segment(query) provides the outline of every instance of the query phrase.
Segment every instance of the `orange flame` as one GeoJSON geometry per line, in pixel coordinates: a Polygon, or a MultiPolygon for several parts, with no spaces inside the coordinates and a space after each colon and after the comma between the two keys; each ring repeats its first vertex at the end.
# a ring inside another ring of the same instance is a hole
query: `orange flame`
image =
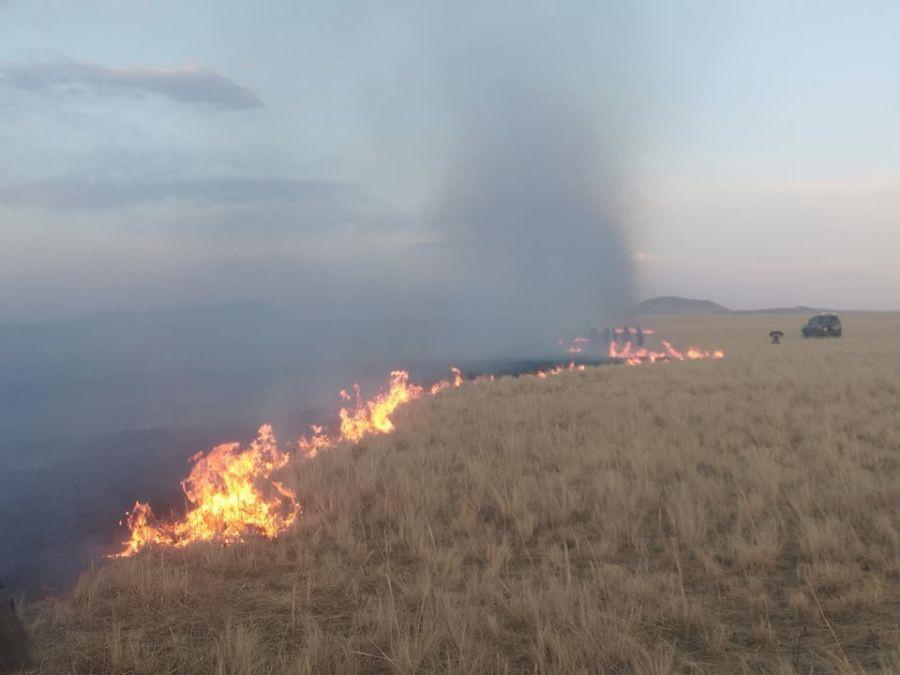
{"type": "MultiPolygon", "coordinates": [[[[331,444],[331,440],[322,426],[314,424],[310,426],[312,433],[309,437],[303,436],[299,439],[298,444],[299,451],[301,455],[309,459],[316,457],[322,449],[327,449],[331,444]]],[[[342,390],[341,395],[347,393],[342,390]]]]}
{"type": "MultiPolygon", "coordinates": [[[[181,548],[200,541],[238,542],[256,534],[272,538],[289,529],[301,511],[293,492],[274,479],[273,475],[290,461],[291,453],[279,451],[271,426],[267,424],[260,428],[256,439],[243,451],[238,443],[220,444],[206,455],[198,453],[190,459],[195,464],[181,485],[190,506],[182,518],[165,522],[158,520],[147,503],[137,502],[126,518],[130,536],[116,557],[129,557],[148,545],[181,548]]],[[[459,368],[451,368],[452,379],[439,381],[427,389],[409,382],[409,372],[400,370],[391,372],[389,388],[368,401],[362,399],[359,384],[354,385],[354,397],[342,389],[339,397],[346,402],[355,401],[353,407],[342,407],[339,413],[339,430],[330,436],[323,426],[311,425],[311,435],[299,438],[297,447],[299,458],[311,458],[344,442],[354,443],[371,434],[385,434],[395,430],[391,417],[398,407],[410,401],[463,385],[464,379],[459,368]]],[[[725,353],[689,348],[685,355],[663,340],[664,353],[641,347],[635,349],[629,340],[620,349],[615,342],[609,344],[608,356],[631,366],[657,361],[723,358],[725,353]]],[[[533,374],[540,380],[564,372],[583,371],[587,368],[572,361],[566,367],[560,366],[533,374]]],[[[476,377],[474,383],[495,380],[493,374],[476,377]]],[[[580,337],[572,344],[587,344],[590,340],[580,337]]]]}
{"type": "MultiPolygon", "coordinates": [[[[260,428],[258,438],[243,452],[237,442],[219,445],[206,455],[198,453],[190,460],[196,463],[182,486],[190,506],[182,519],[160,523],[147,503],[136,503],[126,520],[131,536],[116,557],[129,557],[149,544],[180,548],[194,542],[215,540],[227,543],[241,541],[254,534],[273,538],[292,525],[300,511],[295,495],[271,476],[289,462],[291,454],[279,451],[270,424],[260,428]]],[[[344,407],[339,412],[340,426],[337,436],[330,436],[321,425],[311,425],[311,435],[301,437],[297,443],[300,457],[312,458],[342,442],[357,442],[367,435],[391,432],[394,428],[390,417],[399,405],[424,396],[426,389],[410,383],[407,371],[393,371],[389,388],[369,401],[362,401],[359,385],[354,385],[355,404],[352,408],[344,407]]],[[[464,384],[461,370],[453,367],[451,380],[442,380],[427,390],[431,394],[464,384]]],[[[354,398],[343,389],[339,395],[345,402],[354,398]]]]}
{"type": "Polygon", "coordinates": [[[180,548],[197,541],[217,540],[226,543],[238,542],[253,534],[259,534],[271,538],[288,528],[294,521],[300,510],[293,493],[271,477],[288,463],[289,455],[278,450],[271,426],[263,425],[259,430],[257,438],[242,452],[238,443],[228,443],[217,446],[204,457],[200,452],[192,458],[194,465],[187,479],[182,482],[182,488],[190,506],[182,519],[174,522],[158,522],[148,504],[137,502],[126,520],[132,535],[117,557],[128,557],[150,543],[180,548]]]}
{"type": "Polygon", "coordinates": [[[421,397],[424,391],[422,387],[409,383],[409,374],[405,371],[392,371],[389,391],[377,395],[372,401],[364,402],[361,398],[358,385],[354,387],[356,391],[356,407],[351,410],[343,407],[340,412],[340,439],[355,443],[370,433],[390,433],[394,427],[389,417],[399,405],[421,397]]]}
{"type": "MultiPolygon", "coordinates": [[[[658,361],[666,362],[672,360],[683,361],[688,360],[721,359],[726,355],[722,350],[709,351],[691,347],[685,352],[679,351],[669,342],[664,340],[660,341],[664,351],[657,351],[644,347],[635,347],[629,339],[620,346],[616,341],[610,342],[607,353],[610,358],[624,363],[629,366],[636,366],[647,362],[654,363],[658,361]]],[[[619,335],[625,333],[624,329],[616,328],[615,333],[619,335]]],[[[645,335],[654,333],[649,329],[644,329],[645,335]]]]}
{"type": "Polygon", "coordinates": [[[356,405],[353,409],[342,408],[339,413],[340,421],[340,431],[337,438],[328,439],[319,433],[320,440],[316,441],[317,427],[313,427],[313,439],[300,438],[301,447],[308,447],[310,443],[318,443],[320,448],[324,445],[335,445],[342,442],[357,442],[367,435],[390,433],[395,428],[389,417],[400,405],[419,398],[426,394],[434,395],[448,388],[457,388],[463,385],[464,379],[460,370],[451,367],[452,380],[441,380],[427,389],[409,382],[409,373],[405,371],[392,371],[389,389],[377,395],[370,401],[363,401],[359,389],[359,385],[354,385],[356,405]]]}
{"type": "MultiPolygon", "coordinates": [[[[453,379],[449,381],[447,380],[442,380],[433,384],[429,391],[430,395],[434,395],[445,389],[452,388],[450,387],[457,388],[463,384],[464,380],[460,369],[456,367],[452,367],[451,372],[453,379]]],[[[479,381],[477,377],[475,381],[479,381]]]]}

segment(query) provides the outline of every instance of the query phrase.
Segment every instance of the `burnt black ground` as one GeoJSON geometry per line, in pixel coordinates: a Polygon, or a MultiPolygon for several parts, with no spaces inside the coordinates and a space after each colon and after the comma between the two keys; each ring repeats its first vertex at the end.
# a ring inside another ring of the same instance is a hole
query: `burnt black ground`
{"type": "MultiPolygon", "coordinates": [[[[13,592],[38,597],[68,588],[92,563],[117,550],[126,533],[117,523],[136,500],[149,501],[157,513],[180,510],[186,505],[179,485],[190,469],[188,457],[224,442],[251,440],[259,424],[273,420],[277,437],[288,445],[313,423],[336,424],[337,396],[332,410],[304,409],[286,420],[254,419],[219,424],[208,429],[150,429],[118,431],[87,440],[74,438],[66,448],[64,438],[54,442],[61,447],[40,448],[50,460],[42,462],[36,451],[33,463],[21,456],[23,467],[0,470],[0,577],[13,592]]],[[[548,357],[541,359],[497,359],[460,362],[459,366],[466,380],[482,375],[513,376],[575,365],[603,365],[609,359],[573,359],[548,357]]],[[[428,384],[449,375],[449,363],[408,364],[413,382],[428,384]]],[[[386,373],[368,382],[362,394],[367,397],[386,381],[386,373]]]]}

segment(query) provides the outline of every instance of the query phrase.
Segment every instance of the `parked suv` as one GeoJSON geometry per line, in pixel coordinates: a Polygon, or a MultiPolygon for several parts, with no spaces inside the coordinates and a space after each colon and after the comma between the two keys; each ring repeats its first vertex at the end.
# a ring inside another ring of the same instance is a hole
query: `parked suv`
{"type": "Polygon", "coordinates": [[[842,333],[842,326],[839,318],[836,314],[826,313],[813,316],[802,329],[803,336],[807,338],[812,337],[841,337],[842,333]]]}

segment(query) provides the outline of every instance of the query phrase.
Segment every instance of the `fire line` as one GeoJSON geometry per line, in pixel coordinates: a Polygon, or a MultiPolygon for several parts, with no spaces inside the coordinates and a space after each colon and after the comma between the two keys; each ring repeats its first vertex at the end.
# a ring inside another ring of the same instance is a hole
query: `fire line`
{"type": "MultiPolygon", "coordinates": [[[[279,450],[271,425],[261,426],[256,438],[243,450],[239,443],[221,443],[206,454],[199,452],[190,459],[193,464],[188,476],[181,484],[189,507],[179,519],[163,520],[156,516],[148,503],[137,502],[123,520],[130,534],[122,549],[109,557],[129,557],[149,546],[183,548],[195,542],[214,541],[226,544],[241,542],[252,536],[274,538],[289,529],[302,513],[295,493],[275,479],[275,475],[295,457],[310,459],[324,451],[346,443],[355,443],[369,435],[391,433],[395,428],[390,416],[403,404],[450,389],[495,379],[492,374],[465,381],[459,368],[453,367],[450,377],[427,388],[410,382],[408,371],[396,370],[390,374],[389,387],[368,400],[362,398],[358,384],[353,386],[354,395],[340,391],[341,399],[350,404],[340,408],[338,429],[330,435],[323,426],[312,425],[309,434],[301,436],[293,452],[279,450]]],[[[662,340],[662,350],[653,350],[619,339],[608,344],[607,355],[611,361],[633,366],[646,363],[724,358],[724,352],[701,350],[691,347],[685,352],[678,351],[668,342],[662,340]]],[[[533,372],[530,376],[542,379],[565,372],[586,370],[586,366],[570,362],[568,366],[533,372]]],[[[584,337],[576,337],[568,348],[563,340],[556,343],[570,353],[582,353],[593,341],[584,337]]]]}

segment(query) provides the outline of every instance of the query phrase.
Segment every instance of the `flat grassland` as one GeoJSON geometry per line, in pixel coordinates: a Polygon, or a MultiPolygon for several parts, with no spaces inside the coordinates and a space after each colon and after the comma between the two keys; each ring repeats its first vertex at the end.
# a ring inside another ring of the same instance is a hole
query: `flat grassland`
{"type": "Polygon", "coordinates": [[[33,605],[28,611],[44,673],[91,672],[153,673],[562,672],[900,672],[900,314],[846,314],[844,339],[802,340],[798,331],[806,317],[753,315],[645,320],[679,347],[725,348],[725,360],[595,368],[540,380],[530,377],[464,386],[399,409],[396,432],[290,465],[289,479],[304,510],[294,531],[278,539],[231,546],[198,545],[183,551],[152,551],[87,572],[71,595],[33,605]],[[787,333],[783,345],[768,345],[768,331],[779,327],[787,333]]]}

